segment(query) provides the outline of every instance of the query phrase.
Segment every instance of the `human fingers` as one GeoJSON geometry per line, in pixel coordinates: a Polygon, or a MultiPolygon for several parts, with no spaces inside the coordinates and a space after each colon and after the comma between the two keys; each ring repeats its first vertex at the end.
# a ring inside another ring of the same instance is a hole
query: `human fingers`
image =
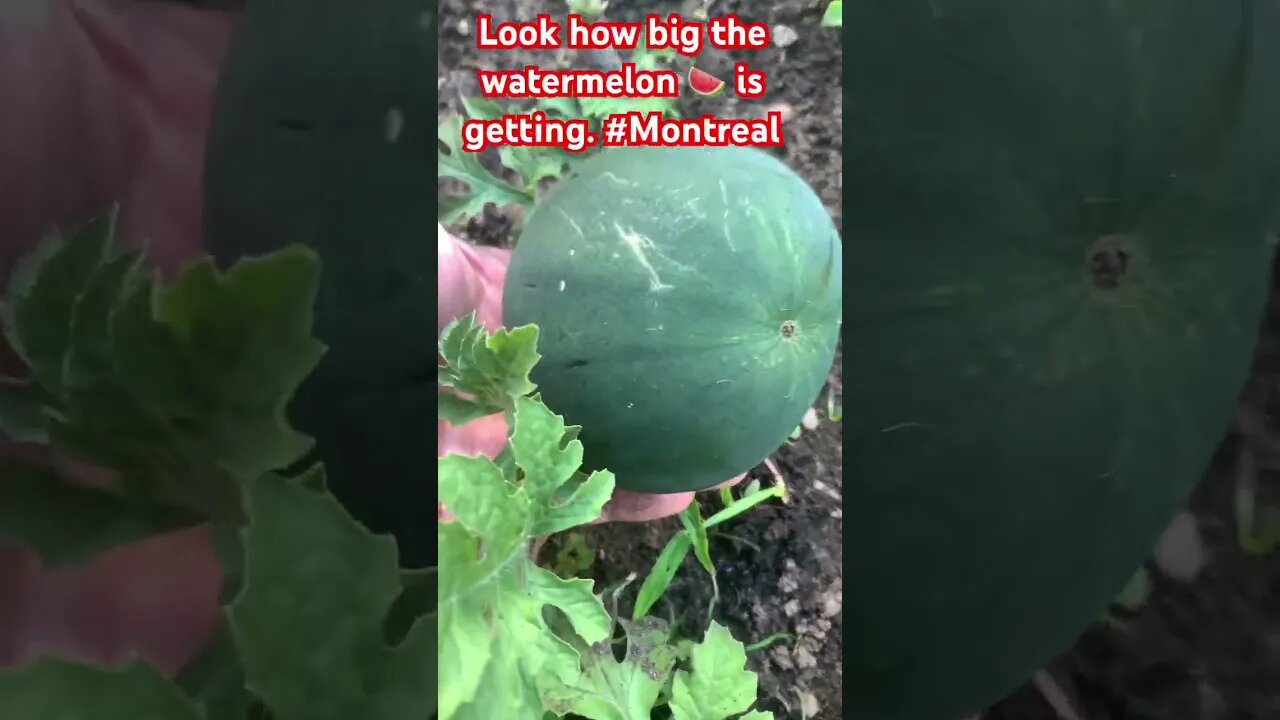
{"type": "Polygon", "coordinates": [[[510,251],[501,248],[479,247],[453,236],[442,225],[438,225],[438,332],[443,330],[450,322],[473,311],[477,313],[477,318],[490,332],[501,327],[502,288],[510,258],[510,251]]]}
{"type": "MultiPolygon", "coordinates": [[[[687,492],[664,494],[639,493],[618,488],[596,522],[643,522],[655,520],[679,513],[684,510],[695,497],[695,492],[687,492]]],[[[742,474],[704,492],[710,492],[740,483],[746,476],[742,474]]]]}
{"type": "Polygon", "coordinates": [[[221,576],[205,527],[188,529],[115,548],[76,568],[47,569],[30,550],[8,547],[0,549],[0,666],[22,663],[42,654],[112,665],[137,654],[167,673],[176,673],[211,636],[217,621],[221,576]]]}
{"type": "Polygon", "coordinates": [[[7,269],[55,225],[76,225],[119,202],[118,236],[125,245],[148,245],[149,259],[169,272],[201,254],[201,182],[204,146],[217,72],[236,16],[163,3],[98,0],[49,0],[33,20],[0,24],[0,105],[0,221],[5,230],[0,245],[0,268],[7,269]]]}

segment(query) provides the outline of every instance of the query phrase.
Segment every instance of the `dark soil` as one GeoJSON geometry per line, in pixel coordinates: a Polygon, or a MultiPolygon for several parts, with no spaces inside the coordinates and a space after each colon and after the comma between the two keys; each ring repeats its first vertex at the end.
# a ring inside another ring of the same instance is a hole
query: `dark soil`
{"type": "MultiPolygon", "coordinates": [[[[842,455],[840,425],[826,418],[826,389],[817,404],[819,424],[771,457],[779,477],[763,464],[749,474],[766,486],[782,479],[789,492],[788,501],[766,503],[713,530],[711,549],[721,591],[714,617],[748,645],[782,632],[789,636],[749,655],[749,666],[760,674],[761,709],[773,710],[779,719],[837,720],[843,718],[841,677],[842,529],[841,504],[842,455]]],[[[769,23],[775,42],[769,50],[725,54],[707,50],[698,59],[698,67],[728,79],[735,60],[768,73],[768,93],[762,100],[738,100],[730,90],[716,99],[682,98],[679,107],[685,118],[710,113],[725,117],[761,116],[767,108],[784,111],[786,145],[778,154],[815,188],[839,226],[841,215],[841,46],[838,32],[819,27],[825,0],[786,0],[776,3],[716,2],[705,8],[710,15],[738,14],[744,21],[769,23]]],[[[478,53],[473,34],[477,12],[491,12],[497,20],[529,19],[541,11],[563,18],[565,5],[557,0],[444,0],[440,20],[440,116],[459,113],[459,96],[475,93],[475,67],[513,68],[528,63],[549,67],[593,68],[598,60],[566,51],[478,53]]],[[[628,614],[637,588],[680,523],[670,518],[661,522],[594,527],[584,534],[596,557],[587,575],[605,586],[636,575],[619,609],[628,614]]],[[[653,613],[670,617],[684,635],[701,635],[713,589],[705,573],[690,557],[653,613]]],[[[491,210],[454,231],[481,244],[507,245],[519,234],[520,213],[491,210]]],[[[692,12],[699,4],[616,0],[609,5],[610,20],[642,20],[645,13],[692,12]]],[[[838,355],[827,385],[839,403],[840,359],[838,355]]],[[[714,494],[706,494],[705,515],[720,509],[714,494]]],[[[554,557],[555,543],[543,551],[542,558],[554,557]]],[[[683,74],[690,61],[683,60],[675,64],[683,74]]]]}

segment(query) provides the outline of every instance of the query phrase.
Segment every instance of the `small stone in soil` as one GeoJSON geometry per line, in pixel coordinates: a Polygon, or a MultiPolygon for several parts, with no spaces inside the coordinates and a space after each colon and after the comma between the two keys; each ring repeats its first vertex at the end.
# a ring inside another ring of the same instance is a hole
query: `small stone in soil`
{"type": "Polygon", "coordinates": [[[774,45],[780,48],[786,48],[798,40],[798,34],[792,27],[782,24],[778,24],[773,27],[771,36],[774,45]]]}

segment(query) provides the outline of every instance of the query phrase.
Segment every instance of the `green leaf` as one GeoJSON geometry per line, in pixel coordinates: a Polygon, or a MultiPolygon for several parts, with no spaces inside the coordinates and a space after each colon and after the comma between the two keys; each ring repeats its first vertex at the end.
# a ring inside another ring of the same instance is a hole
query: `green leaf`
{"type": "Polygon", "coordinates": [[[240,261],[222,275],[207,260],[186,269],[169,286],[142,270],[142,253],[114,247],[115,213],[110,212],[66,238],[54,235],[19,265],[5,305],[6,331],[32,368],[31,379],[0,379],[0,426],[17,440],[48,443],[59,453],[114,471],[122,480],[121,490],[153,501],[194,505],[217,517],[234,516],[240,501],[231,477],[251,478],[292,463],[310,448],[311,440],[289,428],[284,416],[285,403],[316,364],[324,348],[310,336],[320,261],[310,250],[294,246],[261,258],[240,261]]]}
{"type": "Polygon", "coordinates": [[[499,329],[487,338],[484,346],[492,354],[500,373],[496,379],[500,391],[510,396],[520,396],[531,392],[537,387],[529,379],[530,372],[540,358],[536,350],[538,331],[535,325],[527,325],[510,330],[499,329]]]}
{"type": "Polygon", "coordinates": [[[1114,601],[1117,604],[1130,610],[1136,610],[1146,603],[1151,591],[1151,583],[1148,571],[1143,567],[1138,570],[1126,584],[1114,601]]]}
{"type": "Polygon", "coordinates": [[[517,466],[524,471],[522,487],[535,503],[549,504],[554,497],[555,491],[571,479],[582,463],[582,446],[580,441],[575,440],[562,447],[560,442],[566,430],[563,418],[554,414],[540,402],[527,398],[517,398],[516,423],[510,434],[510,443],[517,466]]]}
{"type": "Polygon", "coordinates": [[[828,4],[821,21],[821,26],[826,27],[842,27],[842,0],[833,0],[828,4]]]}
{"type": "Polygon", "coordinates": [[[625,114],[631,112],[636,112],[646,115],[652,112],[658,112],[670,117],[678,117],[673,98],[654,97],[650,98],[634,97],[589,97],[580,99],[583,115],[588,118],[601,119],[614,114],[625,114]]]}
{"type": "Polygon", "coordinates": [[[781,486],[775,485],[767,488],[755,490],[739,498],[729,506],[715,513],[705,520],[705,527],[710,528],[722,523],[747,511],[759,504],[773,497],[781,497],[786,490],[781,486]]]}
{"type": "Polygon", "coordinates": [[[111,548],[201,523],[205,518],[189,509],[152,504],[89,487],[72,484],[49,468],[10,464],[0,468],[0,540],[32,548],[48,566],[60,566],[81,563],[111,548]]]}
{"type": "Polygon", "coordinates": [[[728,630],[713,620],[702,642],[693,646],[690,659],[691,671],[680,670],[675,674],[669,706],[674,720],[721,720],[747,711],[756,700],[757,690],[757,679],[754,673],[745,669],[746,655],[743,645],[732,637],[728,630]]]}
{"type": "MultiPolygon", "coordinates": [[[[576,440],[565,442],[567,431],[562,418],[554,415],[535,399],[518,397],[512,419],[510,458],[515,462],[515,483],[488,457],[446,456],[438,459],[439,497],[457,521],[438,524],[439,700],[440,720],[484,720],[538,716],[542,709],[539,692],[571,682],[581,674],[579,654],[548,625],[543,610],[549,606],[564,614],[574,635],[588,645],[608,638],[611,620],[588,580],[565,580],[534,564],[528,554],[529,540],[539,529],[595,519],[613,487],[613,475],[602,472],[577,487],[566,502],[556,504],[557,490],[576,474],[581,460],[581,444],[576,440]]],[[[451,352],[474,352],[479,344],[456,335],[444,338],[451,352]]]]}
{"type": "Polygon", "coordinates": [[[71,388],[88,387],[103,381],[109,381],[114,374],[111,331],[111,316],[129,294],[144,277],[141,268],[142,253],[134,251],[123,253],[105,262],[90,280],[76,308],[71,330],[71,340],[66,359],[66,382],[71,388]]]}
{"type": "Polygon", "coordinates": [[[439,353],[444,358],[445,366],[438,369],[438,383],[469,395],[470,400],[490,414],[514,408],[512,397],[525,395],[534,391],[537,386],[528,379],[530,372],[540,358],[537,350],[538,328],[532,324],[511,330],[499,329],[489,336],[471,313],[450,323],[441,334],[438,344],[439,353]]]}
{"type": "Polygon", "coordinates": [[[715,577],[715,568],[710,557],[709,542],[706,529],[696,500],[691,500],[688,506],[678,515],[685,532],[689,535],[696,558],[710,576],[715,577]]]}
{"type": "Polygon", "coordinates": [[[151,409],[177,424],[238,478],[252,478],[290,464],[310,450],[312,440],[290,428],[285,418],[285,405],[322,356],[325,348],[310,335],[320,270],[319,258],[306,247],[293,246],[264,257],[241,260],[223,274],[208,259],[189,268],[169,288],[140,285],[113,319],[114,360],[123,385],[151,409]]]}
{"type": "Polygon", "coordinates": [[[152,667],[136,661],[121,669],[101,669],[44,657],[26,665],[0,671],[0,696],[3,700],[3,716],[15,720],[206,720],[197,705],[152,667]]]}
{"type": "Polygon", "coordinates": [[[440,482],[439,499],[459,523],[472,533],[484,539],[487,556],[506,554],[514,550],[524,539],[531,521],[530,497],[521,488],[508,482],[494,463],[484,456],[447,455],[438,459],[438,471],[441,478],[449,477],[450,482],[440,482]]]}
{"type": "Polygon", "coordinates": [[[664,548],[639,590],[631,619],[638,620],[648,613],[652,606],[665,592],[690,549],[693,541],[688,533],[681,532],[673,536],[664,548]]]}
{"type": "Polygon", "coordinates": [[[568,0],[567,4],[570,13],[582,14],[586,20],[590,21],[601,17],[604,13],[609,3],[608,0],[568,0]]]}
{"type": "Polygon", "coordinates": [[[583,674],[572,684],[560,685],[548,691],[544,697],[550,709],[562,715],[572,713],[594,720],[648,720],[676,660],[665,623],[655,618],[647,618],[639,623],[621,622],[627,634],[627,648],[624,661],[620,662],[614,657],[612,644],[601,643],[591,648],[583,657],[583,674]]]}
{"type": "Polygon", "coordinates": [[[739,717],[738,720],[773,720],[774,716],[771,712],[755,710],[739,717]]]}
{"type": "Polygon", "coordinates": [[[57,392],[62,386],[76,307],[87,286],[105,259],[114,237],[115,209],[95,219],[66,237],[56,232],[47,237],[35,251],[20,262],[13,273],[4,305],[5,334],[10,344],[28,366],[40,384],[57,392]]]}
{"type": "Polygon", "coordinates": [[[245,506],[249,521],[244,533],[245,571],[242,592],[228,609],[233,635],[241,652],[248,686],[282,719],[341,720],[357,717],[367,720],[417,720],[428,715],[435,699],[434,659],[430,656],[434,625],[419,618],[399,645],[389,646],[383,638],[388,614],[403,588],[393,539],[373,535],[353,520],[328,492],[311,489],[320,482],[316,470],[300,482],[267,476],[245,486],[245,506]]]}
{"type": "Polygon", "coordinates": [[[561,119],[574,119],[584,117],[576,99],[568,97],[551,97],[537,99],[534,106],[543,111],[550,117],[557,117],[561,119]]]}
{"type": "Polygon", "coordinates": [[[516,204],[531,208],[533,203],[533,196],[514,187],[495,177],[479,163],[477,154],[463,151],[461,145],[461,118],[453,117],[438,125],[438,138],[448,151],[438,151],[438,176],[454,178],[466,184],[470,191],[462,196],[441,200],[439,220],[447,224],[457,223],[481,213],[486,204],[491,203],[498,207],[516,204]]]}
{"type": "Polygon", "coordinates": [[[245,685],[244,671],[225,614],[220,620],[213,639],[179,673],[174,681],[205,708],[205,720],[244,720],[254,700],[245,685]]]}
{"type": "Polygon", "coordinates": [[[563,576],[574,576],[590,568],[593,564],[595,559],[593,551],[587,543],[583,534],[579,532],[568,533],[563,545],[558,549],[555,558],[554,569],[557,574],[563,576]]]}
{"type": "Polygon", "coordinates": [[[534,526],[533,531],[534,535],[548,535],[591,522],[600,516],[604,506],[611,498],[614,488],[614,476],[609,472],[595,471],[563,501],[558,501],[547,508],[534,526]]]}
{"type": "Polygon", "coordinates": [[[1252,555],[1267,555],[1280,549],[1280,512],[1268,505],[1259,503],[1257,499],[1257,487],[1259,472],[1251,457],[1246,457],[1241,461],[1237,470],[1234,497],[1234,507],[1237,541],[1243,551],[1252,555]]]}
{"type": "Polygon", "coordinates": [[[472,119],[489,120],[497,119],[503,116],[503,109],[497,102],[489,98],[475,97],[462,97],[461,102],[468,117],[472,119]]]}
{"type": "Polygon", "coordinates": [[[499,148],[499,157],[503,165],[514,172],[520,177],[523,189],[526,193],[535,194],[539,183],[544,179],[560,176],[566,165],[570,165],[581,155],[575,155],[555,146],[515,146],[507,145],[499,148]]]}
{"type": "Polygon", "coordinates": [[[778,642],[789,640],[794,640],[793,636],[787,633],[775,633],[746,646],[746,652],[750,653],[764,649],[778,642]]]}

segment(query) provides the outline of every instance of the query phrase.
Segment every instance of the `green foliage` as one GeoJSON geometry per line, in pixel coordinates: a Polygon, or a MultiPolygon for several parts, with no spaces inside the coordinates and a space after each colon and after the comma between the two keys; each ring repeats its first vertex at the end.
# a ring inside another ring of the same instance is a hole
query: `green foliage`
{"type": "MultiPolygon", "coordinates": [[[[578,156],[555,146],[517,146],[505,145],[498,149],[499,157],[503,166],[515,173],[520,180],[520,188],[526,195],[535,196],[540,180],[558,177],[567,165],[572,163],[578,156]]],[[[471,119],[494,120],[500,118],[505,112],[496,101],[484,98],[465,97],[461,99],[465,111],[471,119]]],[[[517,107],[507,112],[518,112],[517,107]]],[[[556,98],[560,100],[573,100],[569,98],[556,98]]]]}
{"type": "Polygon", "coordinates": [[[302,248],[290,248],[264,258],[244,261],[219,274],[208,261],[190,266],[168,285],[142,270],[140,253],[118,249],[114,240],[115,212],[110,212],[65,236],[56,232],[18,265],[4,303],[5,335],[31,371],[25,378],[5,378],[0,385],[0,416],[5,433],[14,439],[37,443],[108,473],[112,482],[95,488],[79,487],[53,471],[11,466],[0,474],[0,536],[30,544],[53,562],[81,560],[121,542],[195,523],[203,517],[236,518],[239,504],[236,482],[294,462],[310,448],[310,440],[289,428],[283,416],[286,402],[324,350],[310,335],[311,313],[319,272],[318,258],[302,248]]]}
{"type": "Polygon", "coordinates": [[[633,619],[645,616],[666,591],[692,545],[692,541],[687,532],[682,531],[673,536],[664,547],[653,567],[642,584],[637,596],[633,610],[633,619]]]}
{"type": "Polygon", "coordinates": [[[821,26],[826,27],[842,27],[842,0],[832,0],[828,5],[824,12],[821,22],[821,26]]]}
{"type": "Polygon", "coordinates": [[[82,718],[121,719],[205,720],[203,710],[152,667],[137,660],[118,670],[99,669],[50,658],[42,658],[23,666],[0,670],[0,706],[4,706],[4,716],[16,720],[78,720],[82,718]]]}
{"type": "Polygon", "coordinates": [[[556,493],[572,479],[581,464],[581,443],[567,439],[563,420],[524,394],[533,390],[527,379],[530,358],[536,361],[536,328],[518,328],[511,333],[511,352],[487,355],[488,341],[469,316],[448,327],[439,342],[453,388],[473,396],[491,396],[490,388],[503,387],[510,393],[504,404],[514,405],[509,444],[513,471],[510,476],[487,458],[448,455],[438,460],[440,499],[456,520],[439,524],[439,656],[451,658],[440,667],[440,718],[536,717],[542,709],[540,693],[555,682],[570,682],[578,671],[578,656],[570,645],[556,636],[541,618],[544,606],[557,607],[567,616],[575,634],[590,644],[607,638],[611,622],[587,580],[566,581],[533,564],[527,550],[530,538],[587,523],[597,517],[614,488],[611,473],[595,472],[562,501],[556,493]]]}
{"type": "Polygon", "coordinates": [[[602,643],[584,650],[582,657],[582,676],[577,682],[551,687],[547,694],[548,708],[559,714],[573,713],[594,720],[636,720],[649,718],[654,707],[660,704],[660,694],[677,660],[677,654],[664,623],[653,617],[638,623],[621,622],[626,635],[626,650],[623,661],[616,660],[611,643],[602,643]]]}
{"type": "Polygon", "coordinates": [[[583,534],[579,532],[570,532],[565,535],[563,545],[556,551],[553,569],[557,575],[564,577],[573,577],[589,569],[594,563],[595,557],[583,534]]]}
{"type": "Polygon", "coordinates": [[[435,616],[417,618],[402,639],[389,645],[383,631],[393,604],[405,590],[391,537],[373,535],[353,520],[324,488],[322,474],[317,468],[295,481],[267,476],[247,486],[245,501],[249,524],[244,532],[245,566],[242,592],[227,609],[232,633],[243,663],[246,683],[278,718],[341,720],[357,717],[378,720],[425,717],[435,705],[435,688],[427,679],[435,676],[435,616]]]}
{"type": "Polygon", "coordinates": [[[587,580],[566,580],[532,562],[531,539],[582,525],[598,517],[615,484],[607,470],[584,474],[578,431],[541,404],[527,375],[538,359],[534,326],[486,335],[470,316],[455,323],[440,338],[441,381],[475,406],[509,413],[508,447],[499,458],[448,456],[438,459],[439,493],[452,518],[438,524],[439,568],[403,570],[393,538],[370,533],[328,492],[320,465],[294,477],[281,473],[309,444],[285,424],[282,409],[322,349],[309,333],[319,260],[296,249],[240,263],[221,275],[208,262],[195,264],[169,285],[139,273],[141,256],[114,250],[110,218],[43,247],[24,263],[6,306],[7,332],[31,368],[31,376],[8,381],[25,389],[4,397],[4,429],[62,450],[86,447],[62,438],[97,438],[102,468],[122,479],[103,488],[82,488],[44,469],[23,467],[0,475],[0,537],[37,548],[49,562],[77,562],[121,543],[208,520],[225,577],[223,618],[210,644],[172,680],[139,661],[116,669],[44,658],[0,672],[0,705],[16,718],[163,718],[167,720],[343,720],[485,719],[544,720],[549,709],[599,720],[648,718],[653,709],[669,703],[674,717],[722,718],[745,711],[754,697],[754,677],[734,661],[742,646],[714,627],[702,644],[673,641],[660,622],[623,623],[631,650],[621,662],[609,650],[616,623],[587,580]],[[192,492],[189,478],[199,478],[216,492],[192,492]],[[88,403],[84,392],[105,387],[112,390],[88,403]],[[130,411],[106,424],[111,407],[130,411]]]}
{"type": "Polygon", "coordinates": [[[210,519],[216,548],[225,568],[226,618],[208,647],[172,681],[139,662],[116,669],[43,658],[0,673],[0,705],[19,718],[97,717],[232,720],[266,716],[279,720],[361,717],[373,720],[420,720],[435,708],[435,618],[423,593],[420,575],[399,570],[393,541],[367,533],[324,489],[319,467],[296,479],[271,472],[298,459],[311,443],[287,427],[283,407],[324,350],[309,332],[320,264],[313,253],[295,248],[239,263],[221,274],[207,261],[192,265],[168,285],[140,271],[141,254],[118,251],[113,244],[114,215],[107,215],[65,238],[57,235],[22,263],[5,304],[6,334],[31,369],[31,377],[8,382],[28,388],[18,399],[35,405],[15,412],[14,395],[5,396],[5,431],[48,441],[52,449],[94,461],[116,481],[92,489],[62,479],[46,469],[8,468],[0,477],[0,536],[37,549],[48,562],[77,562],[118,544],[210,519]]]}
{"type": "Polygon", "coordinates": [[[590,21],[599,18],[603,15],[609,4],[608,0],[567,0],[568,12],[582,15],[584,19],[590,21]]]}
{"type": "Polygon", "coordinates": [[[727,629],[712,621],[702,642],[692,647],[690,660],[691,670],[679,670],[674,677],[670,706],[674,720],[720,720],[749,710],[756,697],[757,683],[755,675],[745,670],[746,653],[742,644],[734,639],[727,629]]]}
{"type": "Polygon", "coordinates": [[[843,417],[842,404],[836,400],[836,392],[834,388],[829,388],[826,403],[826,412],[828,419],[834,422],[840,422],[843,417]]]}
{"type": "Polygon", "coordinates": [[[456,179],[468,185],[468,191],[464,194],[443,199],[440,204],[439,217],[441,222],[451,224],[461,222],[482,212],[486,204],[492,203],[496,206],[520,205],[529,208],[533,206],[534,193],[513,186],[492,174],[481,164],[477,153],[464,151],[461,146],[462,119],[455,116],[442,121],[438,127],[438,139],[445,148],[438,151],[438,176],[456,179]]]}
{"type": "MultiPolygon", "coordinates": [[[[643,114],[659,112],[669,117],[680,117],[676,107],[677,98],[601,97],[579,99],[583,116],[593,121],[595,127],[609,115],[636,112],[643,114]]],[[[637,70],[654,70],[665,67],[676,54],[673,48],[651,49],[644,36],[633,51],[629,61],[635,64],[637,70]]]]}
{"type": "Polygon", "coordinates": [[[527,377],[539,358],[536,349],[537,327],[527,326],[513,330],[501,329],[489,336],[473,315],[469,315],[452,322],[440,335],[441,353],[448,363],[438,369],[438,384],[455,391],[439,393],[439,418],[459,426],[480,417],[514,410],[515,399],[532,392],[536,387],[527,377]]]}
{"type": "Polygon", "coordinates": [[[721,498],[727,506],[703,521],[697,502],[693,500],[680,515],[683,530],[672,537],[664,547],[653,567],[641,585],[633,611],[633,621],[646,615],[667,590],[677,571],[691,549],[704,570],[708,573],[713,583],[712,608],[718,596],[718,587],[715,568],[710,555],[707,530],[731,519],[771,498],[785,496],[785,487],[777,485],[762,489],[753,481],[740,498],[733,500],[731,488],[721,489],[721,498]]]}
{"type": "Polygon", "coordinates": [[[1117,605],[1132,610],[1136,610],[1146,602],[1151,592],[1151,581],[1149,573],[1145,568],[1140,568],[1126,584],[1114,601],[1117,605]]]}
{"type": "MultiPolygon", "coordinates": [[[[595,720],[641,720],[666,701],[661,694],[676,667],[680,651],[660,622],[647,617],[634,624],[622,621],[629,648],[623,661],[616,660],[611,647],[615,622],[588,580],[567,580],[535,564],[528,553],[532,538],[584,525],[597,517],[613,491],[614,478],[607,470],[581,474],[582,450],[576,431],[535,398],[527,375],[537,359],[537,328],[523,327],[486,337],[470,315],[449,325],[438,344],[450,386],[466,396],[490,398],[488,408],[511,408],[508,448],[496,459],[450,455],[438,459],[440,498],[454,519],[439,524],[439,594],[440,720],[540,719],[547,709],[558,715],[570,712],[595,720]],[[507,350],[491,353],[495,345],[507,350]]],[[[676,677],[682,688],[681,701],[700,711],[717,708],[708,688],[696,682],[709,671],[697,668],[676,677]]],[[[700,519],[690,519],[690,536],[701,538],[700,556],[710,563],[700,519]]],[[[731,676],[738,687],[752,686],[745,711],[754,698],[754,676],[739,667],[749,680],[731,676]]],[[[708,649],[694,652],[724,652],[725,638],[710,634],[708,649]]],[[[688,717],[725,717],[706,714],[688,717]]]]}
{"type": "Polygon", "coordinates": [[[1251,555],[1266,555],[1280,549],[1280,509],[1266,503],[1259,503],[1257,496],[1259,471],[1249,454],[1244,454],[1237,468],[1234,496],[1234,511],[1238,546],[1251,555]]]}
{"type": "MultiPolygon", "coordinates": [[[[453,116],[438,125],[438,138],[446,147],[438,152],[438,176],[456,179],[468,185],[468,192],[442,200],[439,221],[449,224],[459,223],[482,212],[485,205],[491,203],[498,207],[517,205],[530,209],[537,203],[541,181],[560,177],[563,173],[594,153],[595,147],[575,154],[554,146],[502,146],[497,150],[501,165],[516,176],[518,183],[513,185],[489,172],[480,162],[478,153],[464,152],[461,147],[462,118],[453,116]]],[[[675,98],[587,98],[557,97],[536,99],[531,106],[523,107],[517,103],[505,109],[491,98],[463,97],[462,102],[464,113],[471,119],[494,120],[504,115],[541,111],[551,118],[562,120],[587,119],[594,132],[599,132],[602,121],[612,114],[660,112],[671,117],[678,117],[675,98]]],[[[664,66],[676,55],[673,49],[652,50],[643,38],[629,59],[640,70],[653,70],[664,66]]],[[[570,11],[580,13],[589,19],[601,16],[607,3],[599,0],[570,0],[570,11]]]]}

